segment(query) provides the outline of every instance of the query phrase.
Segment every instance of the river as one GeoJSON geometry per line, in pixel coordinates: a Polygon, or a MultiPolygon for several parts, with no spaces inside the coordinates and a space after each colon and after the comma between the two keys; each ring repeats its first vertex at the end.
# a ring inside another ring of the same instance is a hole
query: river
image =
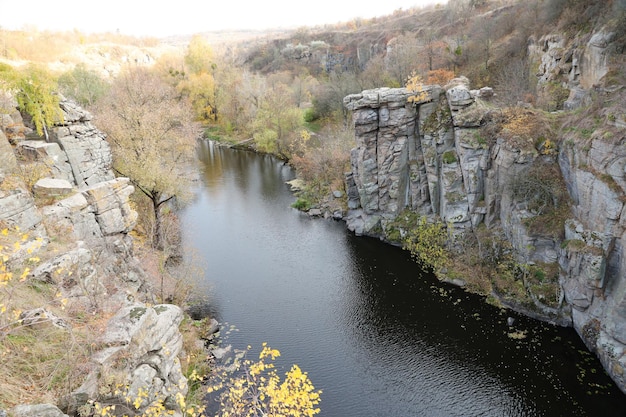
{"type": "Polygon", "coordinates": [[[405,251],[370,238],[353,236],[340,221],[313,219],[289,206],[295,199],[285,182],[295,177],[293,171],[275,158],[216,146],[208,142],[199,150],[203,173],[196,200],[181,213],[187,256],[205,268],[197,284],[207,293],[216,319],[237,329],[229,334],[227,342],[239,349],[251,344],[257,353],[263,341],[282,352],[276,363],[282,375],[294,362],[307,372],[315,387],[323,390],[320,417],[416,416],[626,416],[626,397],[604,372],[598,360],[588,352],[574,330],[541,323],[487,304],[482,298],[436,280],[432,275],[422,272],[405,251]],[[511,327],[507,322],[508,318],[515,319],[511,327]],[[525,334],[524,338],[510,337],[525,334]]]}

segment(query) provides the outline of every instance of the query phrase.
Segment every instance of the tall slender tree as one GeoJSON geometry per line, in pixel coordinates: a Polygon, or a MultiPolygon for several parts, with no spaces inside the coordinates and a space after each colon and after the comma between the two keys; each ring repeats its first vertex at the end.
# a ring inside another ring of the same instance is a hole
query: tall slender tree
{"type": "Polygon", "coordinates": [[[96,122],[101,129],[107,133],[114,157],[114,169],[121,175],[128,177],[140,192],[146,195],[152,203],[155,225],[153,243],[156,248],[163,248],[164,244],[162,213],[165,204],[174,199],[182,200],[189,195],[190,185],[189,165],[193,159],[199,131],[193,119],[193,111],[187,102],[182,99],[174,87],[165,82],[162,78],[146,69],[132,68],[119,76],[115,81],[109,93],[99,104],[96,111],[96,122]]]}

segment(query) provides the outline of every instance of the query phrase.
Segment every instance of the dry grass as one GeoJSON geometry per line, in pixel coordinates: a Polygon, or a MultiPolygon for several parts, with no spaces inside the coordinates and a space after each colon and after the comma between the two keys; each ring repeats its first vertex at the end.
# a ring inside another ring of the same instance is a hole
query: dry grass
{"type": "Polygon", "coordinates": [[[550,116],[541,110],[517,107],[508,107],[499,112],[491,112],[488,116],[487,122],[482,128],[482,136],[489,138],[501,137],[510,145],[516,148],[529,151],[535,150],[539,151],[542,144],[547,140],[556,142],[553,126],[553,122],[550,116]]]}
{"type": "Polygon", "coordinates": [[[75,329],[71,331],[57,328],[49,324],[43,324],[35,328],[29,327],[20,329],[10,334],[3,340],[0,355],[0,365],[5,376],[0,383],[0,403],[6,407],[21,403],[31,403],[54,402],[63,395],[67,395],[81,384],[88,369],[90,350],[89,340],[94,336],[88,329],[75,329]]]}
{"type": "Polygon", "coordinates": [[[56,285],[25,281],[10,283],[0,295],[1,300],[8,308],[3,321],[4,329],[0,336],[0,367],[4,376],[0,381],[0,406],[7,408],[20,403],[31,403],[52,402],[78,387],[89,370],[89,361],[92,351],[92,342],[103,329],[103,317],[84,313],[84,310],[67,304],[60,297],[56,285]],[[19,313],[42,306],[68,324],[68,328],[55,327],[49,319],[36,324],[27,326],[19,321],[19,313]]]}
{"type": "Polygon", "coordinates": [[[2,374],[0,381],[0,408],[9,408],[20,403],[52,402],[69,393],[80,385],[88,371],[93,346],[91,342],[102,332],[107,315],[86,314],[84,306],[62,297],[62,289],[58,282],[42,282],[29,277],[29,272],[40,264],[46,254],[36,246],[29,246],[32,238],[16,229],[0,227],[0,367],[2,374]],[[30,323],[23,319],[24,312],[39,308],[45,309],[39,320],[30,323]],[[52,315],[59,319],[61,326],[55,326],[52,315]]]}

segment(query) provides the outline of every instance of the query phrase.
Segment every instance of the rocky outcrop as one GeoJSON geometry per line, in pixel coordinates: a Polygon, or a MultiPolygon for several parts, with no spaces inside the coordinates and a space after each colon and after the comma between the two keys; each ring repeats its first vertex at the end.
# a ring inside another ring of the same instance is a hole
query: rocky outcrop
{"type": "Polygon", "coordinates": [[[562,147],[559,160],[573,202],[574,218],[566,223],[565,231],[567,245],[560,251],[561,280],[566,300],[573,308],[573,324],[590,349],[597,353],[609,372],[623,389],[626,385],[626,282],[624,278],[626,271],[626,219],[624,215],[624,191],[626,187],[623,174],[626,163],[626,153],[622,150],[624,137],[609,141],[603,137],[593,137],[590,143],[579,143],[565,139],[570,145],[562,147]]]}
{"type": "MultiPolygon", "coordinates": [[[[470,90],[467,79],[454,79],[446,88],[427,86],[428,98],[415,104],[406,101],[409,94],[405,89],[376,89],[345,97],[344,104],[352,112],[356,135],[356,146],[351,155],[351,171],[346,178],[350,210],[346,218],[347,226],[356,233],[386,238],[395,219],[405,210],[447,223],[457,235],[485,228],[499,234],[510,243],[519,262],[528,266],[544,265],[557,271],[556,299],[548,302],[540,292],[535,292],[530,281],[524,281],[529,299],[521,303],[509,299],[505,304],[538,318],[563,325],[573,325],[590,348],[598,354],[608,372],[626,393],[626,279],[624,204],[626,153],[622,150],[624,138],[595,137],[582,145],[563,136],[560,153],[549,143],[531,143],[510,132],[511,126],[487,136],[489,131],[481,128],[503,113],[489,102],[490,90],[470,90]],[[549,233],[530,226],[539,213],[532,200],[536,192],[519,193],[514,184],[547,167],[554,167],[556,176],[560,170],[572,204],[572,214],[564,226],[561,222],[559,233],[549,233]]],[[[518,109],[510,120],[525,120],[523,112],[532,110],[518,109]]]]}
{"type": "Polygon", "coordinates": [[[457,79],[445,90],[438,86],[426,87],[427,96],[422,102],[410,103],[406,100],[411,93],[403,89],[377,89],[346,97],[344,101],[347,108],[353,112],[357,147],[351,152],[352,169],[348,181],[349,197],[349,205],[352,209],[347,218],[348,227],[360,234],[369,234],[386,219],[393,219],[405,208],[426,215],[436,215],[459,230],[468,229],[482,223],[513,222],[516,216],[523,217],[524,213],[518,214],[508,189],[510,180],[529,167],[539,154],[535,149],[497,140],[490,146],[479,129],[490,110],[481,96],[489,92],[470,91],[468,79],[457,79]]]}
{"type": "MultiPolygon", "coordinates": [[[[406,206],[426,209],[429,199],[427,195],[419,196],[423,178],[419,176],[418,161],[423,165],[423,155],[418,153],[416,130],[417,114],[407,100],[411,93],[404,89],[382,89],[365,91],[361,94],[349,96],[344,100],[347,108],[353,111],[357,145],[351,156],[352,174],[348,185],[349,193],[349,206],[353,208],[350,214],[348,224],[350,228],[360,234],[369,232],[381,219],[394,217],[406,206]]],[[[439,97],[440,90],[429,91],[429,97],[439,97]]]]}
{"type": "Polygon", "coordinates": [[[91,114],[79,108],[71,102],[66,101],[61,103],[64,119],[64,125],[55,127],[52,131],[52,141],[58,143],[65,152],[73,174],[75,183],[78,187],[89,186],[115,178],[111,169],[112,157],[109,145],[104,139],[104,134],[91,124],[92,116],[91,114]]]}
{"type": "Polygon", "coordinates": [[[140,400],[142,404],[137,404],[136,409],[143,410],[150,408],[156,409],[158,404],[170,405],[170,411],[175,412],[177,403],[176,396],[187,394],[187,381],[182,372],[178,357],[182,349],[182,337],[178,329],[183,317],[182,309],[173,305],[158,305],[151,307],[141,304],[133,304],[121,309],[109,322],[106,330],[98,342],[105,347],[92,357],[95,365],[83,385],[71,395],[75,398],[98,398],[103,405],[120,404],[120,398],[112,392],[105,392],[102,388],[101,375],[112,376],[114,380],[106,381],[108,385],[118,385],[126,388],[124,394],[131,398],[140,400]],[[130,370],[125,362],[133,364],[130,370]]]}
{"type": "MultiPolygon", "coordinates": [[[[27,279],[58,288],[60,296],[74,308],[93,314],[115,314],[98,341],[94,341],[95,352],[84,385],[57,404],[61,410],[52,405],[18,406],[13,411],[15,415],[77,415],[79,409],[97,400],[104,404],[127,404],[126,400],[112,390],[110,377],[115,375],[115,383],[127,388],[123,393],[143,400],[133,412],[145,410],[159,401],[167,406],[174,415],[180,415],[174,398],[178,394],[185,394],[187,389],[178,358],[182,347],[182,336],[178,329],[183,316],[179,308],[172,305],[147,306],[155,301],[147,290],[145,273],[134,256],[132,240],[129,235],[136,223],[137,213],[130,207],[129,198],[135,189],[127,178],[115,178],[111,168],[112,156],[103,134],[91,124],[91,115],[71,102],[62,101],[63,122],[50,129],[50,143],[36,136],[22,121],[19,113],[3,114],[0,132],[0,224],[5,227],[18,229],[24,236],[20,249],[11,254],[6,264],[18,263],[36,254],[41,261],[28,275],[27,279]]],[[[52,316],[68,327],[72,322],[62,320],[44,306],[33,306],[22,318],[29,323],[50,322],[52,316]]]]}
{"type": "Polygon", "coordinates": [[[567,38],[564,34],[555,33],[544,36],[529,46],[529,55],[531,59],[538,67],[537,73],[539,90],[546,96],[558,96],[559,92],[554,90],[564,89],[565,94],[554,103],[556,108],[574,109],[588,103],[590,99],[589,95],[592,90],[609,71],[609,47],[615,34],[603,28],[603,30],[590,34],[584,39],[574,38],[567,38]]]}

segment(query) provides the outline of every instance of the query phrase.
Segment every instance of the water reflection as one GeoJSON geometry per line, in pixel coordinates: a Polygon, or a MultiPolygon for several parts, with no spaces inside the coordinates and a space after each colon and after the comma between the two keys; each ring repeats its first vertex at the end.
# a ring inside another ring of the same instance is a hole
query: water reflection
{"type": "Polygon", "coordinates": [[[294,177],[288,167],[273,158],[208,146],[203,147],[200,157],[206,167],[203,186],[195,203],[184,212],[185,243],[200,249],[208,264],[205,282],[211,282],[218,318],[240,328],[229,340],[238,347],[268,343],[282,351],[279,369],[298,363],[310,376],[317,388],[323,389],[322,416],[493,416],[625,415],[626,409],[624,399],[571,329],[556,328],[517,316],[513,329],[505,324],[510,312],[503,312],[458,289],[438,283],[431,275],[421,273],[405,252],[372,239],[353,237],[340,222],[311,219],[289,207],[293,198],[284,182],[294,177]],[[515,341],[506,335],[514,331],[527,331],[527,338],[515,341]],[[591,390],[592,383],[606,388],[591,390]]]}

